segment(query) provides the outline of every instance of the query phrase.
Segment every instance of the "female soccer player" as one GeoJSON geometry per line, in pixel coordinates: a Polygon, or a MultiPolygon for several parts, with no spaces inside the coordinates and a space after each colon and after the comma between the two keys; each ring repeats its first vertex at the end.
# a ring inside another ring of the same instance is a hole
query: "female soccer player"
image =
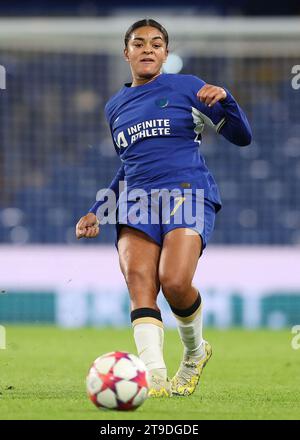
{"type": "MultiPolygon", "coordinates": [[[[151,19],[144,19],[133,24],[126,33],[124,55],[131,68],[132,82],[124,85],[106,104],[105,111],[116,150],[123,163],[110,187],[118,196],[117,245],[121,269],[128,287],[131,301],[131,318],[138,354],[148,368],[150,380],[149,396],[158,397],[176,395],[189,395],[194,392],[203,369],[212,354],[211,345],[202,337],[202,311],[201,296],[192,282],[199,258],[208,241],[213,229],[216,212],[221,208],[219,192],[199,150],[201,135],[205,125],[210,126],[232,143],[242,146],[251,143],[251,131],[246,116],[227,89],[205,83],[202,79],[191,75],[162,73],[162,66],[168,55],[168,34],[162,25],[151,19]],[[175,317],[184,348],[183,359],[175,376],[169,382],[163,355],[163,342],[164,334],[161,314],[156,301],[160,288],[168,302],[175,317]],[[142,221],[136,223],[135,212],[129,211],[137,201],[127,197],[128,192],[142,188],[144,195],[139,200],[142,221]],[[194,223],[182,218],[175,222],[175,213],[189,205],[199,213],[194,223]],[[151,196],[164,188],[171,191],[176,188],[177,195],[168,207],[159,198],[151,196]],[[126,181],[127,189],[119,194],[119,181],[126,181]],[[157,214],[158,222],[151,222],[150,208],[157,214]],[[203,189],[204,198],[199,197],[197,189],[203,189]],[[163,220],[167,209],[169,217],[163,220]],[[202,202],[202,211],[197,211],[202,202]]],[[[76,238],[97,236],[99,232],[99,220],[96,215],[103,201],[98,201],[76,225],[76,238]]]]}

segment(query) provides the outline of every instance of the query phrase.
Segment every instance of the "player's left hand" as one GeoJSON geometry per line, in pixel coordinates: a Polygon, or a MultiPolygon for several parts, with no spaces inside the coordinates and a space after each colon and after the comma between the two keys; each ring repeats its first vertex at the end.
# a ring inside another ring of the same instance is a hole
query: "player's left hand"
{"type": "Polygon", "coordinates": [[[210,107],[212,107],[216,102],[224,100],[227,96],[226,92],[223,88],[209,84],[205,84],[197,93],[197,96],[199,100],[210,107]]]}

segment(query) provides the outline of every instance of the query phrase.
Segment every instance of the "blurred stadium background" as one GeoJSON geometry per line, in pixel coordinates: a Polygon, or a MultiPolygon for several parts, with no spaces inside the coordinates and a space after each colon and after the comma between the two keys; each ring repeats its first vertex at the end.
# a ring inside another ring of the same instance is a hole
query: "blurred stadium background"
{"type": "MultiPolygon", "coordinates": [[[[274,4],[232,0],[227,2],[200,2],[186,1],[184,8],[178,3],[163,1],[152,9],[137,9],[135,2],[110,2],[110,7],[94,2],[26,2],[12,2],[0,6],[0,64],[6,69],[6,86],[0,92],[0,323],[55,323],[66,326],[101,325],[129,325],[129,307],[126,287],[119,270],[117,253],[114,247],[114,226],[105,225],[98,240],[76,241],[74,230],[76,222],[92,206],[97,190],[108,186],[119,165],[103,113],[105,103],[130,77],[127,63],[122,58],[124,32],[134,21],[147,16],[162,22],[169,31],[171,55],[166,71],[194,74],[211,83],[229,88],[245,110],[253,127],[254,140],[250,147],[238,148],[207,130],[201,148],[207,163],[219,185],[224,205],[218,217],[212,241],[200,262],[195,281],[206,299],[206,324],[222,327],[238,326],[279,328],[300,324],[300,190],[300,90],[292,88],[292,67],[300,64],[300,2],[274,4]]],[[[167,325],[174,325],[165,303],[160,300],[167,325]]]]}

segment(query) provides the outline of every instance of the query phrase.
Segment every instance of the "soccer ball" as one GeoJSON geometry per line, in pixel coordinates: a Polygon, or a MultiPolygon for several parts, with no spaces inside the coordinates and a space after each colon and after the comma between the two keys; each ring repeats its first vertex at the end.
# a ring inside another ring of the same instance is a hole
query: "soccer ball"
{"type": "Polygon", "coordinates": [[[94,361],[89,371],[86,379],[87,391],[89,398],[98,408],[102,408],[120,410],[133,410],[140,406],[146,400],[148,393],[148,386],[147,371],[144,363],[135,355],[125,352],[116,351],[102,355],[94,361]]]}

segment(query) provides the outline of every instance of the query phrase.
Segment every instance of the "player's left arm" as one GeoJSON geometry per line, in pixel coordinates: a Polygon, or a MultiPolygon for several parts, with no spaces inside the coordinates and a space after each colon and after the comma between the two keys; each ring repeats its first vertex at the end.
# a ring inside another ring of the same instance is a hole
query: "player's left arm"
{"type": "Polygon", "coordinates": [[[240,146],[245,146],[250,144],[252,139],[252,134],[250,125],[245,114],[228,90],[224,88],[209,84],[204,84],[197,93],[198,100],[204,104],[205,114],[212,121],[216,121],[217,132],[223,135],[230,142],[240,146]]]}

